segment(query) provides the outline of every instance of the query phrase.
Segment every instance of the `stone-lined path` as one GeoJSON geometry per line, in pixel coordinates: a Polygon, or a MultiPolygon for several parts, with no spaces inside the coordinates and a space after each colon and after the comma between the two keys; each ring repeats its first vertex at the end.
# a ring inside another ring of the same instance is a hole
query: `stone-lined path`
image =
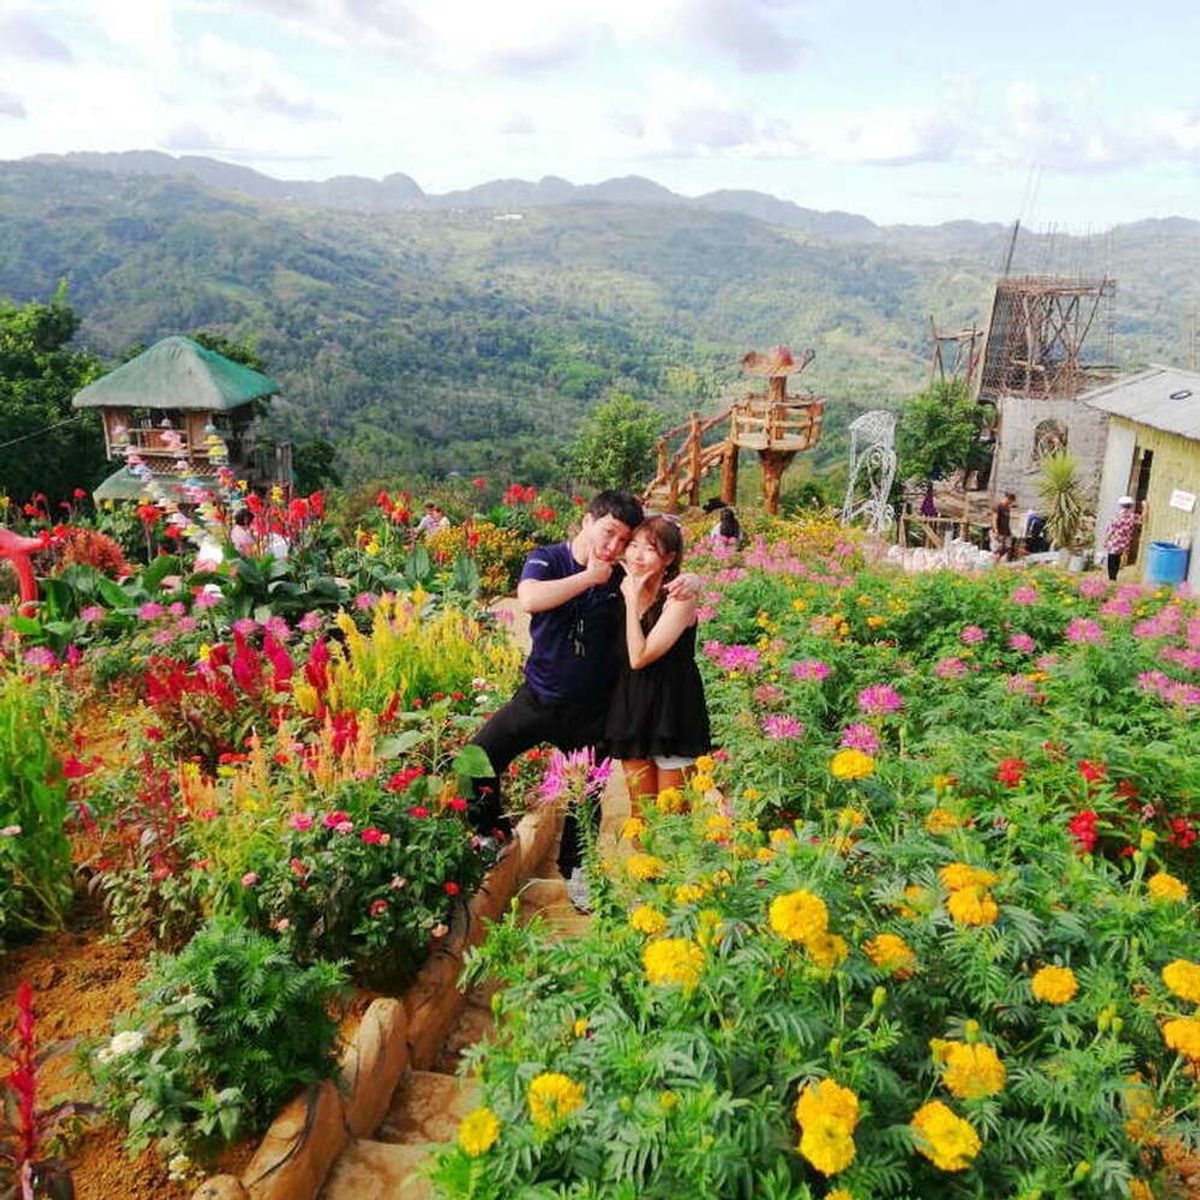
{"type": "MultiPolygon", "coordinates": [[[[479,1103],[479,1084],[456,1075],[462,1052],[487,1036],[494,1025],[490,1002],[496,986],[487,984],[472,990],[461,1015],[451,1030],[430,1070],[406,1072],[394,1094],[388,1114],[371,1138],[352,1139],[337,1161],[321,1194],[321,1200],[431,1200],[434,1193],[422,1169],[439,1146],[456,1138],[459,1121],[479,1103]]],[[[550,932],[563,939],[576,936],[589,927],[590,918],[577,913],[568,900],[565,881],[556,866],[557,837],[537,864],[528,872],[529,880],[519,894],[519,915],[524,922],[540,916],[550,932]]],[[[612,847],[629,812],[628,795],[619,771],[614,772],[604,798],[601,842],[612,847]]],[[[514,635],[528,649],[528,619],[510,602],[501,602],[513,614],[514,635]]]]}

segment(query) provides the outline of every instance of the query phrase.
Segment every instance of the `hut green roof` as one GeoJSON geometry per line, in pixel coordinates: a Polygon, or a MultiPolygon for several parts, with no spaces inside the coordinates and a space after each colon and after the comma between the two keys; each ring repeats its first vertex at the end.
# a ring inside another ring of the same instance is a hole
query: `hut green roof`
{"type": "Polygon", "coordinates": [[[85,387],[72,400],[73,407],[150,408],[210,411],[224,411],[237,408],[255,399],[277,393],[280,389],[276,380],[206,348],[190,338],[173,336],[161,340],[133,359],[85,387]]]}

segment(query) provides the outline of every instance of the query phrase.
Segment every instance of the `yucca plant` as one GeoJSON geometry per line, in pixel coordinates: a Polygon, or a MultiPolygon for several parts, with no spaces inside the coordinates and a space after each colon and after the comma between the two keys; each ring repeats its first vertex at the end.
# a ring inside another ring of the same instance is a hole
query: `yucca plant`
{"type": "Polygon", "coordinates": [[[1047,534],[1056,546],[1072,552],[1078,549],[1089,516],[1077,461],[1073,456],[1065,452],[1059,452],[1046,457],[1042,464],[1042,477],[1038,485],[1038,491],[1045,510],[1047,534]]]}

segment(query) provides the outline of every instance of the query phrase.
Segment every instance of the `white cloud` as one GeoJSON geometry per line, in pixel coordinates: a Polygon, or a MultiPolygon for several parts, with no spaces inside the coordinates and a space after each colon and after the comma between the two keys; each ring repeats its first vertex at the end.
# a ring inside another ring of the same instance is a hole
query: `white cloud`
{"type": "Polygon", "coordinates": [[[31,13],[21,10],[0,15],[0,56],[12,58],[50,61],[55,62],[69,62],[72,58],[71,51],[65,43],[44,28],[31,13]]]}
{"type": "Polygon", "coordinates": [[[5,92],[0,92],[0,117],[16,119],[25,119],[28,115],[24,104],[18,96],[5,92]]]}
{"type": "Polygon", "coordinates": [[[265,114],[297,121],[308,121],[328,115],[297,79],[282,67],[276,55],[270,51],[244,45],[206,31],[188,50],[188,63],[202,76],[222,91],[222,100],[232,109],[254,109],[265,114]]]}

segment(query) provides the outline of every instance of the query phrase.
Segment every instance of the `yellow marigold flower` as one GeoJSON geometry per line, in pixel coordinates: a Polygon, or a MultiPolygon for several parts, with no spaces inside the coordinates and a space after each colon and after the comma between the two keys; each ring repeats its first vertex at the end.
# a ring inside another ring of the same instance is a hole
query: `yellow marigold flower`
{"type": "Polygon", "coordinates": [[[871,614],[866,619],[866,624],[873,629],[883,626],[886,622],[886,617],[878,614],[871,614]]]}
{"type": "Polygon", "coordinates": [[[772,845],[778,846],[789,841],[795,840],[795,836],[792,830],[785,828],[778,828],[771,830],[769,835],[769,839],[772,845]]]}
{"type": "Polygon", "coordinates": [[[678,984],[689,990],[696,985],[704,968],[705,956],[701,947],[690,939],[662,938],[648,944],[643,953],[643,963],[649,983],[660,986],[678,984]]]}
{"type": "Polygon", "coordinates": [[[701,755],[695,759],[695,769],[699,772],[706,774],[710,774],[716,769],[716,763],[712,756],[708,755],[701,755]]]}
{"type": "Polygon", "coordinates": [[[1165,1023],[1162,1028],[1164,1039],[1168,1047],[1194,1062],[1200,1062],[1200,1021],[1195,1018],[1178,1018],[1165,1023]]]}
{"type": "Polygon", "coordinates": [[[908,919],[914,919],[919,915],[917,910],[910,906],[914,904],[926,909],[931,908],[934,900],[933,893],[928,889],[920,885],[910,884],[903,889],[903,895],[908,904],[896,903],[895,906],[900,915],[908,919]]]}
{"type": "Polygon", "coordinates": [[[710,878],[710,882],[713,887],[726,887],[733,883],[733,876],[727,869],[722,868],[714,872],[710,878]]]}
{"type": "Polygon", "coordinates": [[[916,968],[916,956],[911,947],[900,936],[890,933],[880,933],[865,943],[862,950],[875,966],[888,972],[910,974],[916,968]]]}
{"type": "Polygon", "coordinates": [[[691,776],[690,783],[691,787],[699,794],[705,794],[714,788],[714,781],[712,776],[706,773],[698,772],[691,776]]]}
{"type": "Polygon", "coordinates": [[[936,807],[925,818],[924,827],[928,833],[937,836],[948,834],[957,829],[960,823],[957,817],[947,809],[936,807]]]}
{"type": "Polygon", "coordinates": [[[666,864],[657,856],[646,854],[633,854],[626,861],[626,868],[630,876],[636,880],[644,882],[659,878],[665,872],[666,864]]]}
{"type": "Polygon", "coordinates": [[[1188,885],[1165,871],[1159,871],[1157,875],[1152,875],[1146,885],[1151,900],[1188,900],[1188,885]]]}
{"type": "Polygon", "coordinates": [[[624,822],[621,832],[621,840],[635,840],[641,837],[645,832],[647,827],[645,822],[641,818],[635,817],[631,817],[624,822]]]}
{"type": "Polygon", "coordinates": [[[996,883],[998,878],[994,873],[959,862],[954,862],[940,869],[938,875],[944,886],[951,891],[972,887],[987,888],[996,883]]]}
{"type": "Polygon", "coordinates": [[[837,853],[843,855],[848,854],[855,844],[854,839],[847,835],[837,835],[829,839],[828,845],[837,853]]]}
{"type": "Polygon", "coordinates": [[[1127,1118],[1124,1125],[1127,1135],[1134,1141],[1141,1141],[1152,1134],[1157,1113],[1154,1092],[1148,1087],[1139,1074],[1135,1073],[1126,1077],[1125,1081],[1129,1086],[1121,1092],[1122,1105],[1127,1118]]]}
{"type": "Polygon", "coordinates": [[[1200,965],[1178,958],[1162,969],[1161,976],[1167,987],[1178,997],[1194,1004],[1200,1004],[1200,965]]]}
{"type": "Polygon", "coordinates": [[[696,940],[703,948],[708,949],[720,936],[724,928],[720,913],[714,909],[706,909],[701,911],[697,921],[696,940]]]}
{"type": "Polygon", "coordinates": [[[797,598],[792,601],[792,608],[797,612],[803,612],[807,607],[807,602],[801,598],[797,598]]]}
{"type": "Polygon", "coordinates": [[[800,1092],[794,1109],[796,1121],[803,1127],[821,1116],[830,1117],[840,1122],[848,1133],[853,1132],[859,1120],[860,1110],[858,1097],[852,1090],[839,1084],[834,1079],[826,1078],[814,1083],[808,1083],[800,1092]]]}
{"type": "Polygon", "coordinates": [[[665,814],[679,814],[687,811],[687,803],[682,791],[677,788],[667,788],[659,792],[655,801],[658,811],[665,814]]]}
{"type": "Polygon", "coordinates": [[[820,1115],[804,1125],[798,1148],[802,1156],[818,1171],[827,1176],[834,1175],[849,1166],[854,1159],[856,1151],[853,1138],[842,1122],[831,1116],[820,1115]]]}
{"type": "Polygon", "coordinates": [[[463,1151],[471,1158],[476,1158],[487,1152],[499,1137],[500,1123],[495,1113],[488,1107],[479,1107],[463,1118],[458,1129],[458,1142],[463,1151]]]}
{"type": "Polygon", "coordinates": [[[688,883],[675,888],[674,899],[677,904],[690,904],[697,903],[705,898],[706,890],[698,884],[688,883]]]}
{"type": "Polygon", "coordinates": [[[1078,992],[1078,982],[1071,968],[1047,966],[1038,970],[1031,979],[1031,990],[1034,998],[1047,1003],[1058,1005],[1068,1003],[1078,992]]]}
{"type": "Polygon", "coordinates": [[[847,748],[838,751],[830,761],[830,772],[838,780],[849,781],[869,777],[875,771],[875,760],[869,755],[857,749],[847,748]]]}
{"type": "Polygon", "coordinates": [[[838,812],[838,824],[854,828],[860,828],[865,822],[866,818],[864,813],[851,807],[845,807],[838,812]]]}
{"type": "Polygon", "coordinates": [[[749,801],[753,801],[758,800],[761,796],[761,792],[756,788],[752,787],[748,787],[743,790],[743,798],[749,801]]]}
{"type": "Polygon", "coordinates": [[[925,1104],[915,1113],[909,1126],[914,1130],[916,1149],[942,1171],[958,1171],[967,1169],[982,1147],[981,1141],[970,1123],[959,1117],[946,1104],[935,1100],[925,1104]]]}
{"type": "Polygon", "coordinates": [[[757,861],[762,862],[769,862],[774,858],[775,854],[774,850],[768,847],[759,847],[755,852],[754,856],[757,861]]]}
{"type": "Polygon", "coordinates": [[[790,942],[806,942],[828,930],[828,911],[824,901],[813,893],[802,889],[776,897],[770,904],[768,916],[772,930],[790,942]]]}
{"type": "Polygon", "coordinates": [[[848,943],[839,935],[825,933],[810,939],[805,943],[805,947],[816,966],[823,970],[833,970],[847,958],[849,953],[848,943]]]}
{"type": "Polygon", "coordinates": [[[533,1123],[542,1130],[551,1128],[584,1104],[584,1087],[561,1073],[542,1073],[533,1079],[528,1089],[528,1102],[533,1123]]]}
{"type": "Polygon", "coordinates": [[[998,918],[999,912],[997,904],[988,891],[981,887],[970,886],[952,892],[947,901],[946,907],[953,920],[960,925],[980,926],[994,924],[998,918]]]}
{"type": "Polygon", "coordinates": [[[1006,1068],[994,1050],[984,1043],[968,1044],[951,1042],[940,1051],[944,1056],[943,1082],[952,1094],[961,1099],[979,1099],[1002,1091],[1006,1082],[1006,1068]]]}
{"type": "Polygon", "coordinates": [[[729,817],[719,814],[713,814],[706,817],[704,839],[716,843],[728,841],[732,834],[733,824],[729,817]]]}
{"type": "Polygon", "coordinates": [[[651,906],[643,904],[632,910],[629,917],[629,923],[634,930],[650,936],[657,936],[666,931],[668,922],[664,914],[651,906]]]}
{"type": "Polygon", "coordinates": [[[826,1200],[855,1200],[855,1198],[849,1190],[843,1188],[839,1188],[827,1193],[826,1200]]]}
{"type": "Polygon", "coordinates": [[[1137,1179],[1131,1179],[1129,1185],[1129,1192],[1130,1200],[1154,1200],[1154,1195],[1150,1185],[1145,1181],[1137,1179]]]}

